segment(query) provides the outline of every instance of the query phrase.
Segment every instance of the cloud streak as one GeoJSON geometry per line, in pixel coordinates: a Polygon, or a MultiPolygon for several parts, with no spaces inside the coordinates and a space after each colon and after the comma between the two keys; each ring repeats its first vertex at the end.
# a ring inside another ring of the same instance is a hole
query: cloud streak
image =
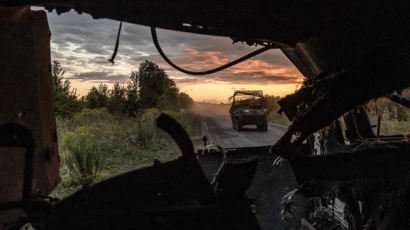
{"type": "MultiPolygon", "coordinates": [[[[152,42],[149,27],[124,23],[115,65],[111,65],[107,60],[111,56],[114,46],[119,23],[120,22],[106,19],[93,20],[91,16],[70,11],[59,16],[55,13],[47,13],[52,34],[51,41],[51,51],[52,59],[60,61],[66,72],[66,78],[72,80],[78,80],[82,82],[106,82],[127,81],[131,71],[136,70],[139,64],[145,60],[150,60],[160,65],[179,86],[217,82],[229,84],[298,84],[303,77],[280,50],[270,50],[249,60],[214,74],[203,76],[191,76],[178,72],[167,64],[159,55],[152,42]]],[[[239,44],[232,44],[232,39],[192,34],[158,29],[158,35],[159,41],[164,51],[173,62],[184,68],[195,71],[201,71],[217,67],[253,51],[260,47],[251,47],[239,44]]]]}
{"type": "MultiPolygon", "coordinates": [[[[181,84],[198,84],[206,82],[215,81],[237,84],[295,84],[300,82],[303,76],[297,71],[295,67],[286,65],[268,63],[266,60],[254,59],[250,60],[247,60],[223,71],[213,74],[206,78],[202,77],[198,78],[192,77],[187,77],[184,79],[177,79],[177,82],[181,84]]],[[[185,49],[183,62],[179,65],[185,68],[198,71],[217,67],[233,60],[221,52],[211,51],[200,52],[193,49],[185,49]]]]}
{"type": "Polygon", "coordinates": [[[86,81],[97,81],[112,82],[110,83],[116,82],[125,81],[129,80],[129,76],[124,74],[113,74],[109,72],[86,72],[82,73],[79,73],[74,75],[74,76],[66,78],[67,79],[77,80],[86,81]]]}

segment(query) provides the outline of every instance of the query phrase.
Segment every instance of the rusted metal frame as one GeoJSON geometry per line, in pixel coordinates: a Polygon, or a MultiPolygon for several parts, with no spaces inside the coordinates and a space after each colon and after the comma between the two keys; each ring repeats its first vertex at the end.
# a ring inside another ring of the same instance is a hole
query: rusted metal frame
{"type": "Polygon", "coordinates": [[[391,94],[389,98],[393,101],[398,103],[405,107],[410,108],[410,95],[409,93],[405,94],[401,91],[396,91],[392,94],[391,94]]]}
{"type": "Polygon", "coordinates": [[[19,201],[14,201],[0,204],[0,210],[7,210],[19,208],[24,208],[27,210],[30,208],[31,200],[32,183],[33,173],[33,163],[35,146],[34,139],[28,129],[20,125],[13,123],[8,123],[0,126],[0,147],[21,147],[25,148],[24,176],[23,184],[22,199],[19,201]]]}
{"type": "Polygon", "coordinates": [[[342,152],[316,156],[299,156],[290,162],[299,183],[315,181],[320,182],[342,182],[366,180],[372,179],[389,178],[405,175],[409,172],[410,166],[410,144],[406,143],[396,147],[384,146],[349,152],[350,153],[342,152]]]}
{"type": "Polygon", "coordinates": [[[299,145],[307,136],[321,128],[327,126],[331,122],[359,105],[366,103],[370,99],[378,97],[398,89],[406,88],[410,86],[410,79],[407,75],[409,68],[407,64],[400,59],[406,57],[405,50],[407,51],[410,47],[406,46],[404,50],[389,50],[383,55],[378,54],[370,57],[363,57],[363,63],[358,64],[332,78],[314,85],[308,88],[304,88],[294,95],[287,98],[291,98],[297,95],[298,98],[292,106],[298,107],[297,101],[303,101],[303,98],[312,98],[313,101],[306,111],[296,117],[286,133],[283,136],[273,147],[273,152],[286,158],[292,158],[295,154],[293,146],[299,145]],[[301,133],[300,137],[293,143],[290,143],[291,137],[296,133],[301,133]],[[390,72],[390,68],[384,68],[385,63],[389,63],[393,68],[393,73],[390,72]],[[391,76],[388,78],[384,77],[387,75],[391,76]],[[371,81],[371,87],[368,86],[371,81]],[[362,93],[365,89],[366,93],[362,93]]]}
{"type": "Polygon", "coordinates": [[[381,117],[382,119],[381,115],[378,115],[377,122],[377,127],[376,136],[379,137],[380,135],[380,134],[381,128],[380,130],[381,126],[381,117]]]}
{"type": "MultiPolygon", "coordinates": [[[[371,138],[374,138],[375,136],[371,126],[370,121],[366,112],[363,106],[360,106],[346,115],[345,114],[344,118],[347,130],[354,132],[353,136],[350,136],[349,140],[352,144],[353,150],[357,150],[361,148],[374,147],[373,142],[368,140],[371,138]]],[[[353,134],[348,134],[351,135],[353,134]]]]}
{"type": "Polygon", "coordinates": [[[387,144],[391,145],[404,144],[410,142],[410,134],[406,134],[408,135],[399,135],[387,136],[383,136],[372,138],[367,138],[368,141],[373,142],[375,146],[380,145],[387,144]]]}
{"type": "Polygon", "coordinates": [[[270,159],[270,160],[275,158],[270,153],[271,145],[266,146],[249,147],[233,148],[224,148],[227,154],[225,154],[218,150],[211,150],[210,152],[204,153],[200,150],[198,154],[200,160],[206,162],[218,160],[218,161],[222,159],[222,157],[226,155],[226,159],[231,162],[247,161],[251,160],[255,157],[261,160],[270,159]]]}
{"type": "MultiPolygon", "coordinates": [[[[95,18],[106,18],[162,28],[211,35],[235,37],[235,40],[270,42],[274,42],[280,46],[288,48],[293,47],[297,42],[304,41],[315,35],[345,31],[346,28],[363,34],[363,27],[371,27],[380,30],[391,29],[391,25],[397,24],[398,20],[406,21],[407,12],[405,7],[397,8],[400,2],[391,6],[383,1],[374,5],[350,0],[348,4],[344,3],[321,4],[317,6],[314,1],[299,2],[295,1],[276,1],[272,2],[260,1],[244,1],[240,4],[226,3],[218,1],[204,1],[200,2],[184,1],[171,2],[167,1],[113,1],[108,0],[102,1],[52,0],[48,1],[44,0],[1,0],[0,5],[10,6],[27,5],[43,6],[49,10],[56,9],[59,14],[74,9],[79,12],[89,13],[95,18]],[[395,9],[396,15],[389,15],[384,12],[395,9]],[[388,6],[392,8],[385,9],[388,6]]],[[[375,32],[375,36],[380,34],[375,32]]]]}
{"type": "Polygon", "coordinates": [[[42,229],[88,229],[92,228],[103,229],[165,229],[201,229],[205,226],[220,230],[225,229],[260,230],[258,223],[250,208],[247,200],[241,200],[234,203],[222,202],[207,205],[203,205],[163,206],[148,207],[147,209],[114,209],[110,207],[95,209],[85,208],[78,212],[68,213],[60,213],[66,217],[65,221],[59,222],[54,226],[52,222],[42,229]]]}
{"type": "Polygon", "coordinates": [[[242,199],[246,199],[245,195],[247,190],[251,186],[258,162],[257,158],[253,158],[244,163],[236,163],[224,162],[219,169],[214,181],[216,192],[218,199],[223,201],[223,202],[240,200],[242,199]]]}
{"type": "Polygon", "coordinates": [[[376,136],[372,128],[372,124],[371,123],[368,115],[364,106],[360,106],[351,112],[351,113],[353,117],[353,120],[356,131],[360,136],[360,138],[372,138],[376,137],[376,136]]]}
{"type": "MultiPolygon", "coordinates": [[[[240,17],[234,16],[245,10],[251,10],[252,8],[240,6],[235,7],[236,9],[232,9],[232,5],[227,6],[223,3],[215,2],[206,3],[199,5],[184,1],[171,3],[159,1],[135,1],[125,2],[107,1],[95,3],[94,1],[86,1],[80,2],[75,0],[67,1],[60,1],[56,0],[48,1],[41,0],[23,1],[16,1],[2,0],[0,5],[9,6],[18,6],[25,5],[42,6],[49,10],[56,9],[58,14],[66,12],[73,9],[80,13],[84,12],[90,14],[95,18],[105,18],[161,28],[208,35],[223,36],[232,36],[237,38],[264,41],[276,44],[277,46],[290,48],[288,40],[292,43],[302,40],[301,36],[293,34],[288,34],[286,39],[283,38],[285,34],[276,32],[277,39],[269,39],[268,34],[275,32],[271,25],[274,24],[273,18],[278,19],[282,18],[270,13],[270,17],[264,17],[263,22],[258,14],[247,12],[240,17]],[[209,18],[221,17],[220,13],[221,9],[229,9],[229,13],[223,16],[228,17],[223,20],[209,20],[209,18]],[[264,26],[243,27],[243,20],[250,22],[255,25],[263,23],[264,26]],[[187,9],[187,4],[191,5],[191,10],[176,10],[179,9],[187,9]],[[233,24],[238,25],[233,28],[233,24]],[[250,37],[249,34],[255,34],[250,37]],[[205,12],[205,7],[208,8],[205,12]]],[[[247,4],[258,5],[250,0],[247,4]]],[[[301,23],[306,20],[300,18],[301,23]]]]}

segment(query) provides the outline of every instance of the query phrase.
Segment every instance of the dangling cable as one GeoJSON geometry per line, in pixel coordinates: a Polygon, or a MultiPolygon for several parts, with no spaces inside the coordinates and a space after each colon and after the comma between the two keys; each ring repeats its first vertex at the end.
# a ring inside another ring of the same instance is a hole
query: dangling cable
{"type": "Polygon", "coordinates": [[[119,27],[117,35],[117,37],[115,45],[114,51],[110,60],[109,58],[108,61],[112,63],[112,65],[114,64],[114,60],[116,56],[118,49],[119,45],[120,35],[122,27],[122,22],[121,20],[119,27]]]}
{"type": "Polygon", "coordinates": [[[182,68],[173,63],[164,53],[162,49],[159,44],[157,36],[156,29],[154,26],[151,26],[151,33],[154,44],[160,54],[165,61],[170,65],[176,69],[184,73],[191,75],[205,75],[215,73],[222,70],[237,64],[246,60],[250,58],[266,51],[275,47],[268,45],[250,53],[240,58],[223,65],[216,68],[204,71],[190,71],[182,68]]]}

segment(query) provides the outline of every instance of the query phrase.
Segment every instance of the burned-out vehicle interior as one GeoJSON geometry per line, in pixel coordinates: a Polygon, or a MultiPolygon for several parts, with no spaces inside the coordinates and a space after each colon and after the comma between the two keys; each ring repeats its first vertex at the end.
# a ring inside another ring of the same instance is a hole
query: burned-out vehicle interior
{"type": "Polygon", "coordinates": [[[372,117],[369,102],[376,108],[378,97],[393,101],[408,110],[410,106],[410,47],[407,36],[410,32],[410,7],[408,1],[243,1],[152,1],[108,0],[99,1],[53,0],[0,0],[0,58],[0,97],[0,224],[3,229],[19,229],[29,223],[35,229],[261,229],[250,198],[246,192],[252,183],[259,157],[268,156],[270,171],[282,164],[289,165],[298,184],[288,193],[283,194],[281,208],[284,222],[290,222],[282,229],[410,229],[410,133],[389,134],[381,131],[385,125],[378,115],[372,117]],[[89,14],[94,18],[107,18],[151,27],[153,41],[160,55],[173,67],[188,74],[203,75],[216,72],[270,49],[280,49],[305,77],[301,88],[279,101],[280,113],[284,113],[291,122],[285,134],[268,148],[226,150],[221,148],[215,153],[218,157],[218,170],[211,180],[205,176],[189,136],[177,122],[165,114],[158,118],[157,125],[174,139],[183,154],[179,159],[165,163],[156,161],[152,166],[135,170],[87,187],[62,200],[56,200],[48,195],[60,181],[56,126],[52,100],[50,73],[50,33],[45,11],[30,10],[30,6],[38,6],[62,14],[72,9],[81,14],[89,14]],[[173,63],[161,48],[156,33],[156,28],[227,37],[234,41],[262,48],[218,68],[196,72],[184,69],[173,63]],[[241,160],[242,153],[254,156],[241,160]]]}

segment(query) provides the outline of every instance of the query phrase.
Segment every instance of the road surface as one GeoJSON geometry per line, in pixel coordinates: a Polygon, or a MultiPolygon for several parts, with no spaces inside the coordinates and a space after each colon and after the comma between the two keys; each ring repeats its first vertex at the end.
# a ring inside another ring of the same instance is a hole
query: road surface
{"type": "MultiPolygon", "coordinates": [[[[251,188],[248,191],[247,195],[254,200],[256,208],[256,215],[262,230],[281,230],[290,229],[300,221],[296,218],[290,221],[286,225],[281,219],[281,205],[282,197],[290,191],[297,187],[294,175],[287,161],[281,166],[273,166],[274,155],[268,154],[263,159],[259,160],[257,170],[255,174],[251,188]]],[[[203,117],[203,132],[213,144],[219,145],[227,149],[231,148],[272,146],[281,136],[287,130],[286,126],[275,124],[269,124],[268,132],[258,131],[255,126],[244,126],[243,131],[237,131],[232,128],[230,117],[226,116],[203,117]]],[[[208,161],[201,162],[204,171],[211,181],[221,163],[222,162],[208,161]]],[[[295,216],[299,216],[301,214],[294,212],[295,216]]]]}
{"type": "Polygon", "coordinates": [[[203,133],[208,137],[210,141],[225,148],[255,147],[262,146],[269,146],[274,144],[284,133],[287,129],[287,127],[282,125],[270,123],[267,132],[257,130],[255,125],[244,126],[241,131],[237,131],[232,128],[231,120],[229,116],[218,116],[216,117],[204,117],[203,122],[203,133]]]}

